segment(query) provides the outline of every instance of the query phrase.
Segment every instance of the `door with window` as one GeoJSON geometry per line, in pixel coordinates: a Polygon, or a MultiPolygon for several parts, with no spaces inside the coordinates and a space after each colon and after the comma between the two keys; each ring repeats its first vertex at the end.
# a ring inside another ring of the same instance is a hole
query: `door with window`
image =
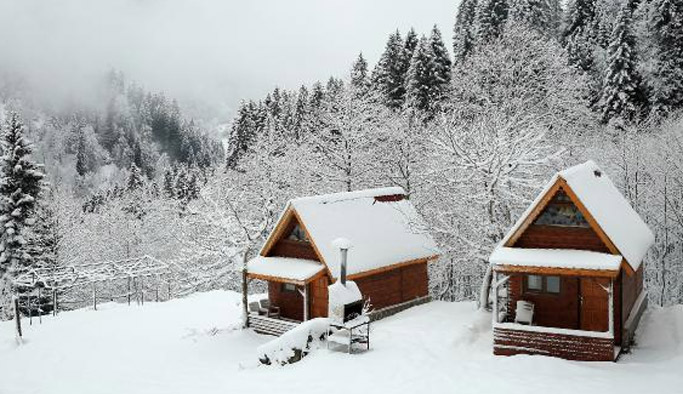
{"type": "Polygon", "coordinates": [[[610,285],[607,279],[589,278],[580,278],[580,329],[590,331],[599,331],[603,332],[608,330],[609,319],[608,314],[608,294],[605,289],[610,285]]]}

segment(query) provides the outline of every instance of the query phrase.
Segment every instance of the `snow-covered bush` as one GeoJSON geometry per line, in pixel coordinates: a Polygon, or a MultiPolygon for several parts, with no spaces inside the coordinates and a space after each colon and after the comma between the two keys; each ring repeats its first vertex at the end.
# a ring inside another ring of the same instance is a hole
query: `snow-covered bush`
{"type": "Polygon", "coordinates": [[[304,322],[281,336],[273,340],[258,347],[257,351],[259,360],[262,364],[271,365],[283,365],[293,363],[301,359],[314,350],[319,348],[326,335],[326,333],[329,328],[329,320],[326,318],[315,318],[304,322]]]}

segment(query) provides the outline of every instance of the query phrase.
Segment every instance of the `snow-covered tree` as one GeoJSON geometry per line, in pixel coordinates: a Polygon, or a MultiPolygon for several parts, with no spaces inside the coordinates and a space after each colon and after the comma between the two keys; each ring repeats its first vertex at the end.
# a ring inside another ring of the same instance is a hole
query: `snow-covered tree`
{"type": "Polygon", "coordinates": [[[509,15],[509,19],[518,23],[526,25],[544,34],[551,36],[555,36],[558,28],[561,9],[558,0],[510,0],[509,15]]]}
{"type": "Polygon", "coordinates": [[[631,31],[631,10],[628,5],[624,5],[620,12],[612,34],[609,50],[609,61],[604,79],[599,105],[604,123],[617,118],[623,121],[632,121],[645,105],[644,98],[641,87],[641,78],[636,68],[635,39],[631,31]]]}
{"type": "Polygon", "coordinates": [[[38,197],[43,187],[43,174],[40,166],[31,158],[32,146],[26,139],[24,127],[16,112],[9,115],[2,133],[2,156],[0,160],[0,224],[3,230],[0,240],[0,275],[18,268],[26,263],[28,258],[25,248],[26,244],[26,232],[34,223],[34,211],[38,197]]]}
{"type": "Polygon", "coordinates": [[[383,104],[390,108],[398,108],[403,105],[405,98],[405,88],[404,84],[405,76],[405,45],[400,33],[397,31],[390,35],[386,47],[373,71],[371,78],[374,90],[378,93],[383,104]]]}
{"type": "Polygon", "coordinates": [[[508,4],[507,0],[478,0],[477,5],[476,13],[475,34],[477,45],[485,44],[495,39],[501,35],[508,17],[508,4]]]}
{"type": "Polygon", "coordinates": [[[472,50],[475,43],[475,28],[477,4],[477,0],[462,0],[459,4],[454,27],[453,43],[454,63],[458,63],[465,59],[472,50]]]}
{"type": "Polygon", "coordinates": [[[358,57],[352,66],[350,78],[351,85],[361,93],[365,93],[369,87],[368,64],[361,52],[358,57]]]}
{"type": "Polygon", "coordinates": [[[406,80],[406,107],[418,111],[429,112],[433,110],[433,106],[438,99],[436,87],[436,65],[429,39],[423,36],[420,40],[411,60],[410,66],[406,80]]]}
{"type": "Polygon", "coordinates": [[[654,74],[655,78],[653,83],[652,96],[653,108],[656,113],[665,114],[673,110],[683,108],[683,2],[676,0],[655,0],[652,4],[653,9],[652,22],[652,27],[654,42],[656,49],[656,62],[654,74]]]}
{"type": "Polygon", "coordinates": [[[432,55],[432,60],[434,63],[434,72],[435,84],[439,90],[441,90],[440,94],[445,93],[445,87],[450,83],[452,63],[450,56],[443,41],[441,33],[437,26],[434,24],[429,39],[432,55]]]}

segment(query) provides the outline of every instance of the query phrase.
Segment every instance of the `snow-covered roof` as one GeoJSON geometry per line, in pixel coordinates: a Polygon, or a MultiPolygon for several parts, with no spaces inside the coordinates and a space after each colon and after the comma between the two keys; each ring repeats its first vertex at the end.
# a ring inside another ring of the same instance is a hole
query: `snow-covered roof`
{"type": "Polygon", "coordinates": [[[571,269],[578,269],[601,270],[618,271],[623,256],[582,250],[566,249],[545,249],[523,248],[499,247],[490,255],[489,262],[495,265],[505,265],[531,267],[541,267],[571,269]]]}
{"type": "Polygon", "coordinates": [[[402,197],[406,194],[402,188],[392,187],[299,198],[291,200],[287,205],[295,210],[324,261],[328,266],[333,277],[338,277],[340,269],[340,251],[334,241],[340,238],[347,240],[350,247],[348,254],[347,274],[352,275],[396,264],[436,256],[439,251],[431,235],[425,232],[423,220],[409,201],[402,197]]]}
{"type": "Polygon", "coordinates": [[[505,237],[500,244],[504,246],[540,202],[544,196],[560,178],[564,180],[610,240],[626,260],[633,270],[637,270],[648,250],[654,242],[654,235],[638,214],[615,186],[605,172],[601,170],[597,164],[591,160],[559,172],[554,176],[505,237]]]}
{"type": "Polygon", "coordinates": [[[320,272],[324,267],[321,263],[313,260],[300,259],[284,257],[268,257],[258,256],[247,262],[247,273],[255,275],[259,275],[287,280],[303,282],[320,272]]]}

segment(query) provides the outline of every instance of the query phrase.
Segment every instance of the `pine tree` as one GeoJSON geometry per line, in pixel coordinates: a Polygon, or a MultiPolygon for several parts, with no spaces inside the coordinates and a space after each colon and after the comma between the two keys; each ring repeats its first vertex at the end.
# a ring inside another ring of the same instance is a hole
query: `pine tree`
{"type": "Polygon", "coordinates": [[[412,27],[407,34],[404,44],[404,48],[405,52],[404,57],[406,65],[405,70],[406,74],[414,51],[417,46],[419,39],[418,35],[412,27]]]}
{"type": "Polygon", "coordinates": [[[592,29],[595,18],[595,0],[571,0],[567,6],[567,16],[563,36],[567,39],[578,34],[585,34],[587,31],[592,29]]]}
{"type": "Polygon", "coordinates": [[[457,64],[463,61],[471,51],[473,49],[475,41],[475,28],[477,4],[477,0],[462,0],[459,5],[454,28],[453,43],[454,59],[454,63],[457,64]]]}
{"type": "Polygon", "coordinates": [[[433,58],[433,54],[429,39],[423,36],[420,40],[411,60],[411,63],[406,80],[406,108],[426,112],[430,112],[437,97],[435,88],[436,82],[435,63],[433,58]]]}
{"type": "Polygon", "coordinates": [[[360,94],[366,93],[369,87],[368,68],[368,64],[361,52],[358,57],[352,66],[350,78],[351,78],[351,86],[360,94]]]}
{"type": "Polygon", "coordinates": [[[24,138],[24,127],[16,113],[11,113],[8,118],[2,136],[2,150],[3,154],[0,160],[0,224],[4,230],[0,238],[0,278],[5,273],[27,263],[30,258],[26,252],[26,232],[34,223],[34,212],[38,197],[43,187],[43,181],[44,176],[39,165],[30,158],[32,151],[32,145],[24,138]]]}
{"type": "Polygon", "coordinates": [[[87,147],[83,130],[83,128],[79,128],[78,135],[78,139],[76,157],[76,168],[77,174],[82,176],[89,172],[87,147]]]}
{"type": "Polygon", "coordinates": [[[654,12],[652,23],[652,30],[654,34],[654,43],[656,48],[657,66],[655,70],[652,99],[654,112],[663,115],[683,107],[683,2],[679,0],[655,0],[653,4],[654,12]]]}
{"type": "Polygon", "coordinates": [[[632,120],[645,105],[641,88],[641,79],[636,69],[635,39],[631,31],[632,11],[628,5],[624,5],[620,11],[612,35],[608,51],[609,61],[605,76],[599,105],[602,115],[602,121],[607,122],[616,118],[626,121],[632,120]]]}
{"type": "Polygon", "coordinates": [[[56,216],[52,208],[48,206],[46,200],[42,199],[36,207],[36,221],[32,228],[27,238],[27,253],[30,258],[30,262],[32,266],[43,267],[54,267],[58,264],[59,250],[62,237],[58,229],[59,224],[56,216]]]}
{"type": "Polygon", "coordinates": [[[556,29],[559,24],[559,14],[560,6],[558,0],[511,0],[510,4],[509,17],[510,20],[527,26],[539,32],[553,37],[556,33],[556,29]]]}
{"type": "Polygon", "coordinates": [[[508,15],[508,5],[507,0],[479,0],[477,4],[476,17],[476,28],[475,39],[478,45],[487,43],[499,37],[503,31],[508,15]]]}
{"type": "Polygon", "coordinates": [[[143,176],[140,170],[136,164],[132,163],[129,169],[129,173],[126,184],[127,190],[130,191],[138,190],[144,186],[144,181],[143,176]]]}
{"type": "Polygon", "coordinates": [[[381,56],[379,61],[372,73],[372,84],[373,88],[379,95],[383,104],[390,108],[398,108],[402,106],[405,100],[405,47],[399,31],[397,31],[389,37],[385,50],[381,56]]]}
{"type": "Polygon", "coordinates": [[[441,33],[436,25],[433,26],[429,40],[432,55],[432,59],[434,63],[434,68],[435,84],[438,97],[442,96],[451,79],[451,73],[452,63],[448,52],[443,41],[441,33]]]}

